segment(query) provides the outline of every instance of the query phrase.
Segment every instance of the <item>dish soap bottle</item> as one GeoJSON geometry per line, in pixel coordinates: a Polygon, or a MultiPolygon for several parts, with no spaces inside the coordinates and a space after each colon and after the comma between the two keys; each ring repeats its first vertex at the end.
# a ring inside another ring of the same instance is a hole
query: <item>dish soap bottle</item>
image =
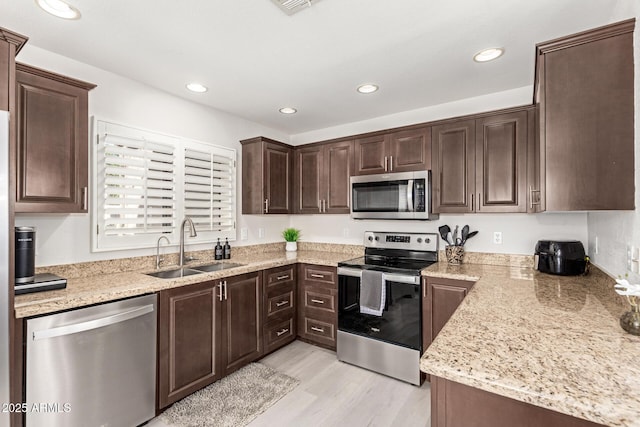
{"type": "Polygon", "coordinates": [[[223,248],[220,242],[220,240],[218,237],[217,243],[214,249],[214,259],[217,260],[222,260],[223,258],[223,248]]]}
{"type": "Polygon", "coordinates": [[[223,255],[224,259],[230,259],[231,257],[231,247],[228,241],[228,238],[225,239],[225,244],[223,250],[223,255]]]}

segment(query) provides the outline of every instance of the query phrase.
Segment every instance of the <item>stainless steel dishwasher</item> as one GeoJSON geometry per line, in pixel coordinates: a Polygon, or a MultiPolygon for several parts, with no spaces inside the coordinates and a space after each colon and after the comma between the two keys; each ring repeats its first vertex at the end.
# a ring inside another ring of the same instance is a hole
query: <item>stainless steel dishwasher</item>
{"type": "Polygon", "coordinates": [[[156,316],[157,295],[148,295],[27,320],[26,379],[27,427],[45,426],[54,427],[92,426],[127,427],[138,425],[155,416],[156,379],[156,316]]]}

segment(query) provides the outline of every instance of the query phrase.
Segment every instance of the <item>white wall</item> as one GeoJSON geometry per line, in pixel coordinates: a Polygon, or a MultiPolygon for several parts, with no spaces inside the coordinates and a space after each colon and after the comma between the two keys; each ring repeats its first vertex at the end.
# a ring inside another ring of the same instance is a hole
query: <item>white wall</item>
{"type": "MultiPolygon", "coordinates": [[[[212,143],[237,149],[239,164],[241,149],[239,140],[262,135],[288,143],[288,135],[278,131],[205,106],[176,97],[143,84],[35,47],[27,44],[16,59],[21,62],[99,85],[89,94],[89,114],[99,118],[146,129],[212,143]]],[[[94,253],[90,253],[90,214],[56,215],[16,214],[16,226],[29,225],[37,227],[36,245],[37,249],[36,265],[40,266],[154,254],[154,249],[94,253]]],[[[280,232],[289,224],[288,216],[280,215],[267,218],[238,215],[238,231],[242,226],[250,229],[247,241],[237,241],[235,245],[280,241],[280,232]],[[266,228],[264,238],[258,237],[258,227],[266,228]]],[[[187,249],[203,249],[212,245],[192,245],[187,249]]],[[[240,212],[240,193],[238,193],[238,212],[240,212]]],[[[238,188],[241,188],[241,176],[238,175],[238,188]]]]}
{"type": "MultiPolygon", "coordinates": [[[[634,35],[635,92],[635,190],[635,211],[588,213],[589,252],[594,263],[614,276],[623,275],[627,272],[636,284],[640,279],[640,274],[627,270],[627,247],[633,246],[640,247],[640,201],[640,73],[640,4],[636,2],[629,2],[627,6],[636,18],[636,27],[634,35]],[[598,241],[598,254],[595,253],[596,237],[598,241]]],[[[630,11],[621,11],[625,14],[630,11]]]]}

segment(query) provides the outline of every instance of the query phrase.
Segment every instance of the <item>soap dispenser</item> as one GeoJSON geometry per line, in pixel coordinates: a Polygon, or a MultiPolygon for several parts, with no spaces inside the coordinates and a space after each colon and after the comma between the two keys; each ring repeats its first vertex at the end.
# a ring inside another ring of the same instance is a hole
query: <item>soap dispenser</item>
{"type": "Polygon", "coordinates": [[[218,237],[217,243],[214,249],[214,259],[217,260],[222,260],[223,258],[223,248],[221,244],[220,240],[218,237]]]}
{"type": "Polygon", "coordinates": [[[231,247],[228,241],[228,238],[225,239],[225,244],[223,250],[223,255],[224,259],[230,259],[231,257],[231,247]]]}

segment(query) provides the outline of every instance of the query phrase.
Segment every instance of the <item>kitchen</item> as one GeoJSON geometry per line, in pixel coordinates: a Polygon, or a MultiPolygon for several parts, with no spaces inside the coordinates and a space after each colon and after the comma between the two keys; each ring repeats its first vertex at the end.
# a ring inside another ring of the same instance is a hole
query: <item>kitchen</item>
{"type": "MultiPolygon", "coordinates": [[[[512,54],[528,65],[529,74],[520,85],[483,93],[470,91],[463,97],[435,103],[424,102],[413,107],[406,106],[344,121],[327,119],[326,124],[287,129],[295,115],[286,117],[274,110],[275,118],[265,119],[269,126],[239,118],[240,113],[230,114],[203,105],[192,95],[185,95],[189,100],[165,93],[137,82],[147,80],[139,75],[128,78],[109,71],[108,60],[96,58],[92,65],[71,59],[76,56],[70,51],[61,56],[52,45],[47,48],[44,39],[37,40],[35,27],[15,17],[3,21],[2,26],[32,37],[17,57],[20,62],[93,83],[98,86],[89,92],[89,116],[172,135],[180,135],[195,140],[223,144],[238,151],[237,186],[241,189],[241,146],[238,141],[262,135],[294,146],[407,125],[531,104],[532,94],[534,44],[636,16],[638,12],[630,3],[609,1],[598,17],[587,16],[568,29],[561,27],[537,38],[521,50],[508,48],[503,61],[512,54]]],[[[281,242],[280,232],[289,226],[303,231],[303,243],[362,245],[365,231],[436,232],[441,224],[469,224],[480,232],[465,248],[469,252],[531,255],[536,241],[542,238],[575,239],[583,242],[593,262],[614,276],[626,271],[627,246],[639,240],[634,212],[575,212],[532,214],[443,214],[434,222],[353,220],[344,214],[300,215],[241,215],[241,196],[237,195],[237,240],[231,242],[235,250],[245,246],[281,242]],[[502,244],[494,243],[494,232],[502,233],[502,244]],[[610,224],[617,224],[613,233],[610,224]]],[[[155,256],[156,248],[109,251],[92,251],[92,214],[23,214],[16,214],[15,226],[36,226],[36,265],[40,267],[116,259],[155,256]]],[[[129,54],[120,63],[142,71],[142,58],[134,52],[113,52],[114,56],[129,54]]],[[[292,16],[277,19],[303,20],[305,15],[328,9],[330,0],[323,0],[309,9],[292,16]]],[[[186,243],[188,251],[212,249],[212,244],[191,244],[187,234],[186,243]]],[[[298,106],[301,122],[309,119],[313,106],[298,106]]],[[[349,109],[366,108],[367,98],[357,98],[349,109]]],[[[22,16],[34,16],[41,11],[29,8],[22,16]]],[[[167,253],[177,252],[177,235],[167,253]]],[[[326,110],[338,115],[340,109],[328,105],[326,110]]],[[[59,30],[74,33],[61,23],[59,30]]],[[[3,11],[3,15],[12,16],[14,12],[3,11]]],[[[113,49],[121,49],[121,45],[114,43],[113,49]]],[[[367,76],[357,76],[358,83],[367,76]]],[[[583,6],[573,4],[577,11],[583,6]]],[[[329,114],[312,113],[318,117],[329,114]]]]}

